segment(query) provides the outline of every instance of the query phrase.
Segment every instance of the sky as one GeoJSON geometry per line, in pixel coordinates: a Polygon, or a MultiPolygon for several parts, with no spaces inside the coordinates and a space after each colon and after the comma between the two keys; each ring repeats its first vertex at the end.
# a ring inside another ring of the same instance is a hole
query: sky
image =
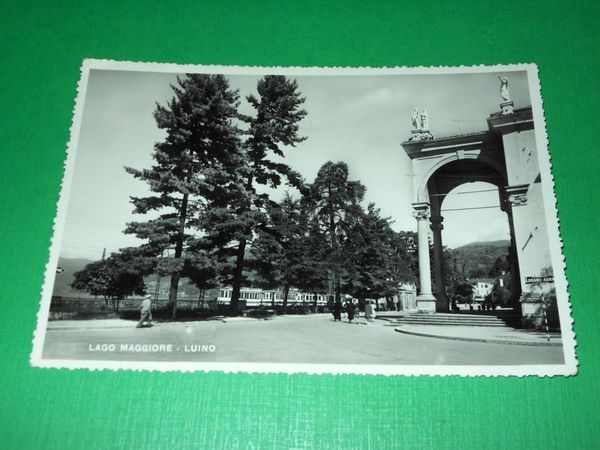
{"type": "MultiPolygon", "coordinates": [[[[367,188],[365,203],[374,202],[383,215],[392,219],[394,230],[416,230],[416,222],[412,215],[411,162],[400,144],[411,136],[411,115],[415,107],[428,109],[431,132],[437,137],[487,130],[486,117],[499,110],[500,97],[498,75],[509,77],[511,98],[516,108],[531,105],[525,72],[442,75],[297,76],[299,90],[306,99],[304,107],[308,114],[300,124],[300,133],[308,138],[295,148],[286,149],[286,162],[309,182],[313,181],[320,167],[327,161],[346,161],[352,179],[360,180],[367,188]]],[[[75,168],[69,195],[67,214],[60,255],[71,258],[100,259],[104,248],[108,254],[123,247],[141,244],[134,236],[122,234],[125,224],[145,217],[133,214],[129,196],[144,196],[149,192],[145,184],[125,172],[124,165],[140,169],[151,166],[153,145],[163,139],[165,133],[157,128],[152,115],[157,103],[163,105],[174,96],[170,85],[175,83],[177,74],[148,72],[101,70],[90,70],[83,110],[79,140],[76,144],[75,168]]],[[[509,238],[507,216],[497,208],[468,211],[449,211],[444,214],[443,243],[452,248],[470,243],[509,238]]],[[[444,201],[442,209],[498,205],[498,194],[490,184],[476,182],[457,187],[444,201]],[[458,195],[467,191],[487,191],[471,194],[458,195]]],[[[231,87],[240,91],[241,101],[240,112],[253,113],[244,96],[255,92],[258,76],[235,75],[229,77],[231,87]]],[[[288,186],[270,194],[275,199],[282,197],[288,186]]]]}

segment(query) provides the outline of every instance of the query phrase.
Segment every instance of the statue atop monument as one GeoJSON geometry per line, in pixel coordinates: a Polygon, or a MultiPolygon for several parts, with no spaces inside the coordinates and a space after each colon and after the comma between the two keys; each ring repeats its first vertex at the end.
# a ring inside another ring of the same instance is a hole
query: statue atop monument
{"type": "Polygon", "coordinates": [[[413,130],[418,130],[421,128],[420,125],[420,116],[418,108],[414,108],[412,118],[412,122],[413,130]]]}
{"type": "Polygon", "coordinates": [[[412,126],[412,135],[409,141],[413,141],[430,140],[434,139],[433,135],[429,132],[429,124],[428,113],[427,109],[420,110],[415,107],[411,118],[412,126]]]}
{"type": "Polygon", "coordinates": [[[421,124],[420,122],[421,127],[420,127],[423,132],[428,132],[429,130],[429,122],[427,109],[423,109],[421,113],[421,124]]]}
{"type": "Polygon", "coordinates": [[[499,76],[498,77],[501,83],[500,91],[502,99],[506,102],[510,101],[509,90],[508,82],[508,78],[499,76]]]}
{"type": "Polygon", "coordinates": [[[507,77],[497,76],[501,83],[500,88],[500,94],[503,101],[500,103],[501,111],[501,115],[508,115],[513,113],[514,102],[510,100],[509,87],[508,83],[509,81],[507,77]]]}

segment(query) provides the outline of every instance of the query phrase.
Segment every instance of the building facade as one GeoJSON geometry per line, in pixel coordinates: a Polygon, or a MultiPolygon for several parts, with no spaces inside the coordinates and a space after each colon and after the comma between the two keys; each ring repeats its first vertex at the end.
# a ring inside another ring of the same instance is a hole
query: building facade
{"type": "Polygon", "coordinates": [[[472,296],[475,301],[480,300],[484,300],[487,296],[491,294],[494,286],[495,280],[491,279],[476,279],[471,282],[472,288],[472,296]]]}

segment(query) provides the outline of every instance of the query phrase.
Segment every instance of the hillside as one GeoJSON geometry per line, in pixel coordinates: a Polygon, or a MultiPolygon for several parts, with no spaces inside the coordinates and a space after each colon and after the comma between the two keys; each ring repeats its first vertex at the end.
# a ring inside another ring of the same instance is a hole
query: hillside
{"type": "Polygon", "coordinates": [[[496,248],[500,247],[507,248],[510,244],[510,240],[497,240],[495,241],[478,242],[474,242],[458,247],[457,247],[452,250],[457,250],[473,248],[481,248],[485,247],[488,248],[496,248]]]}
{"type": "Polygon", "coordinates": [[[59,257],[58,266],[64,269],[63,273],[56,274],[54,287],[53,291],[53,295],[64,296],[87,296],[87,294],[83,292],[73,290],[70,286],[74,279],[74,274],[78,271],[82,269],[88,264],[92,262],[92,260],[85,259],[69,258],[59,257]]]}
{"type": "Polygon", "coordinates": [[[507,239],[498,241],[480,242],[471,243],[454,249],[448,249],[451,265],[450,270],[461,275],[466,278],[471,278],[488,277],[495,274],[489,272],[494,269],[498,272],[507,269],[506,260],[510,243],[507,239]],[[499,259],[502,264],[499,268],[495,262],[499,259]]]}

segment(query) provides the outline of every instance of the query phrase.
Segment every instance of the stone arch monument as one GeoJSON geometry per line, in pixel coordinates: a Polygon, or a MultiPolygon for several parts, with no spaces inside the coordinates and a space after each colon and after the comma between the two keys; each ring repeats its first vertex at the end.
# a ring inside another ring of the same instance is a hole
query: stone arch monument
{"type": "Polygon", "coordinates": [[[501,80],[504,89],[500,112],[492,114],[487,118],[488,130],[474,133],[438,138],[431,134],[426,118],[425,123],[428,128],[418,128],[416,108],[413,118],[413,129],[411,138],[401,144],[412,161],[414,216],[417,220],[419,269],[419,294],[417,298],[417,309],[422,312],[444,312],[449,310],[445,290],[442,232],[443,220],[441,205],[446,195],[453,189],[467,182],[484,181],[498,187],[501,209],[507,214],[511,239],[508,251],[512,290],[511,303],[515,311],[522,315],[525,322],[534,320],[538,313],[541,294],[553,288],[550,253],[542,195],[540,172],[537,155],[534,124],[531,107],[516,109],[508,98],[506,80],[501,80]],[[544,285],[531,283],[530,279],[545,279],[544,285]],[[432,236],[433,250],[430,258],[430,229],[432,236]],[[432,287],[431,269],[432,261],[435,291],[432,287]]]}

